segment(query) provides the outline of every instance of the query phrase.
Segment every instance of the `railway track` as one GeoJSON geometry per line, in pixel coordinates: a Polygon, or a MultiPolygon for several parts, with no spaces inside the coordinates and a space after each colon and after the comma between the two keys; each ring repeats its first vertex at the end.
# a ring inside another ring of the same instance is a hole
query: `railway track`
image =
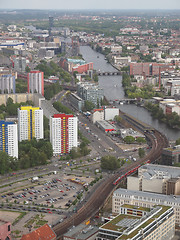
{"type": "Polygon", "coordinates": [[[154,129],[154,133],[145,133],[146,137],[150,140],[152,144],[152,148],[151,150],[144,158],[140,159],[140,161],[132,163],[131,165],[121,169],[119,172],[106,178],[94,192],[86,203],[79,209],[77,213],[74,213],[71,217],[67,219],[63,222],[53,227],[54,232],[56,233],[58,238],[59,238],[73,226],[73,225],[76,226],[81,223],[95,215],[103,205],[105,201],[108,197],[109,195],[117,186],[113,185],[113,183],[118,177],[119,176],[125,174],[131,170],[132,169],[148,161],[153,162],[160,158],[161,157],[161,153],[163,148],[168,146],[168,142],[165,136],[163,135],[159,132],[155,130],[154,129]]]}

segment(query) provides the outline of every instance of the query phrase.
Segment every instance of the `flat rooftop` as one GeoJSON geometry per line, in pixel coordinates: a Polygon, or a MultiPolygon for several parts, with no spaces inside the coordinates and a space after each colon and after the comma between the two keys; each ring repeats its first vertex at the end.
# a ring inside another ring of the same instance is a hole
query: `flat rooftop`
{"type": "Polygon", "coordinates": [[[174,167],[161,165],[151,164],[148,164],[141,166],[138,171],[139,172],[141,172],[142,170],[144,178],[148,179],[155,178],[163,179],[164,178],[180,178],[180,168],[178,167],[174,167]]]}
{"type": "Polygon", "coordinates": [[[64,237],[68,237],[72,239],[81,239],[83,240],[88,238],[93,235],[97,233],[99,229],[98,227],[89,225],[81,224],[77,226],[72,228],[66,233],[65,232],[64,237]]]}
{"type": "MultiPolygon", "coordinates": [[[[118,239],[130,239],[135,236],[142,230],[143,230],[150,224],[154,222],[154,226],[157,227],[156,225],[159,220],[159,224],[161,224],[160,219],[165,212],[167,212],[167,217],[170,211],[172,212],[172,207],[169,206],[157,205],[152,208],[141,208],[141,211],[145,212],[145,214],[139,217],[132,214],[126,213],[128,214],[121,214],[116,217],[112,220],[111,220],[100,227],[100,229],[108,231],[108,230],[112,231],[119,232],[120,235],[119,235],[118,239]]],[[[137,206],[127,205],[122,205],[121,208],[128,209],[135,209],[138,211],[140,211],[137,206]]]]}

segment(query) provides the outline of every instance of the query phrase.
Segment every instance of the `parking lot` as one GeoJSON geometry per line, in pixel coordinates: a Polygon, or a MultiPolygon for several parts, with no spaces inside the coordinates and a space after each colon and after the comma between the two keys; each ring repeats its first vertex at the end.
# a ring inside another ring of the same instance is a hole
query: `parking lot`
{"type": "Polygon", "coordinates": [[[70,207],[72,203],[80,194],[84,192],[83,184],[89,184],[87,183],[93,180],[85,177],[67,176],[63,173],[59,173],[55,175],[54,174],[50,174],[43,176],[39,176],[36,182],[32,183],[30,179],[20,183],[16,183],[16,187],[15,187],[7,192],[2,193],[4,188],[1,188],[1,200],[4,204],[8,204],[8,208],[13,207],[14,209],[19,208],[23,210],[37,210],[41,212],[47,212],[51,213],[52,209],[58,212],[58,209],[66,210],[70,207]],[[74,179],[74,181],[71,180],[74,179]]]}

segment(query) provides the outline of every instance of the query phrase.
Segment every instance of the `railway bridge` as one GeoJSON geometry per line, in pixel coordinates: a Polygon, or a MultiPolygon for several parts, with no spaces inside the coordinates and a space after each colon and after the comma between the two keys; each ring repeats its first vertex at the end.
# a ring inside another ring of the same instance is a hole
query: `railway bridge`
{"type": "MultiPolygon", "coordinates": [[[[69,218],[53,227],[53,229],[57,235],[59,239],[61,238],[64,233],[68,231],[73,225],[76,226],[95,215],[103,205],[106,200],[110,194],[114,191],[117,186],[118,182],[114,184],[121,175],[124,178],[132,172],[133,174],[139,168],[141,164],[148,162],[153,162],[161,157],[161,153],[163,148],[168,146],[168,142],[165,136],[156,130],[155,129],[149,129],[147,125],[143,126],[142,123],[137,122],[138,129],[142,128],[142,131],[145,132],[146,137],[151,141],[152,146],[151,150],[145,157],[141,159],[137,162],[134,162],[130,165],[121,169],[115,175],[110,175],[105,179],[102,180],[101,183],[89,198],[87,202],[79,209],[77,213],[72,214],[69,218]],[[152,130],[154,131],[152,135],[152,130]]],[[[132,123],[135,128],[136,122],[133,117],[132,123]]]]}

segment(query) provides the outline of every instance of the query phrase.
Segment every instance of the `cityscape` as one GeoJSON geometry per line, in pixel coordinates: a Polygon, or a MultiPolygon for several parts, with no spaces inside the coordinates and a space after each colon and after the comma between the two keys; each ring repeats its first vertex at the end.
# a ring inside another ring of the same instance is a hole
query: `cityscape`
{"type": "Polygon", "coordinates": [[[108,240],[180,240],[180,3],[175,0],[146,3],[142,0],[126,2],[112,0],[112,2],[84,2],[80,0],[76,2],[46,1],[32,1],[27,3],[17,0],[0,3],[0,240],[108,240]]]}

